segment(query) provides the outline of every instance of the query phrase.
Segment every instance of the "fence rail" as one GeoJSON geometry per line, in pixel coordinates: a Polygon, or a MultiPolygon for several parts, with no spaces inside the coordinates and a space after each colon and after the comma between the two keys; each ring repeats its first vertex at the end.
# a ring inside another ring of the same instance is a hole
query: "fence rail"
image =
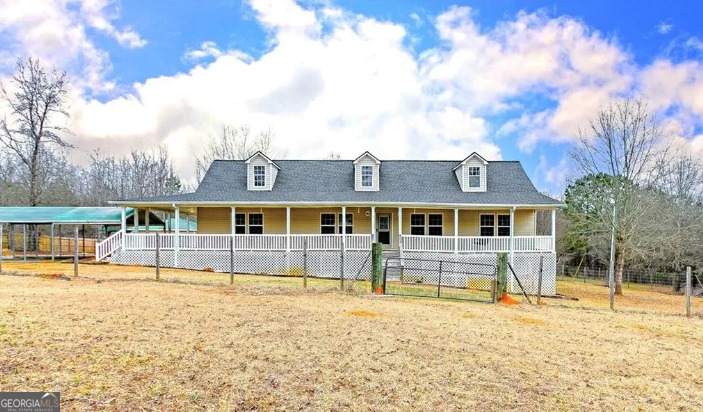
{"type": "MultiPolygon", "coordinates": [[[[622,282],[624,288],[636,286],[647,286],[651,288],[659,287],[670,288],[674,291],[681,291],[686,278],[683,273],[675,272],[667,272],[655,270],[639,269],[623,269],[622,282]]],[[[577,267],[566,265],[562,265],[558,267],[558,280],[588,283],[600,283],[607,286],[608,278],[608,269],[595,267],[577,267]]]]}

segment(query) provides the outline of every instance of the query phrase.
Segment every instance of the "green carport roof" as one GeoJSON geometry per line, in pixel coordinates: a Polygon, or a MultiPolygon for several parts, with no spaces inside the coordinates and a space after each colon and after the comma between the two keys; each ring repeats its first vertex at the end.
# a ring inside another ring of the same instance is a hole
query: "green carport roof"
{"type": "MultiPolygon", "coordinates": [[[[0,223],[25,224],[50,224],[54,223],[59,224],[121,224],[121,208],[117,207],[0,207],[0,223]]],[[[126,208],[127,217],[129,217],[134,213],[134,208],[126,208]]]]}

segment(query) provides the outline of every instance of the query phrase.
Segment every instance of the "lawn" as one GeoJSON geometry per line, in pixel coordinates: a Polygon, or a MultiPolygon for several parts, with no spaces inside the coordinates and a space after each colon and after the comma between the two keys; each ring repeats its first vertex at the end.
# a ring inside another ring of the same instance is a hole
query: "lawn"
{"type": "MultiPolygon", "coordinates": [[[[510,306],[428,299],[374,297],[336,291],[337,281],[311,280],[310,288],[303,291],[301,279],[239,275],[231,287],[225,274],[164,270],[161,283],[152,281],[153,269],[81,264],[81,277],[63,281],[51,276],[0,276],[0,389],[5,391],[60,390],[64,410],[480,410],[703,410],[703,319],[645,310],[607,311],[607,289],[595,285],[559,284],[560,292],[583,299],[576,301],[548,299],[546,306],[510,306]]],[[[2,269],[25,273],[71,273],[70,264],[5,263],[2,269]]],[[[649,297],[655,292],[637,291],[628,298],[649,297]]],[[[653,306],[667,304],[651,298],[653,306]]]]}

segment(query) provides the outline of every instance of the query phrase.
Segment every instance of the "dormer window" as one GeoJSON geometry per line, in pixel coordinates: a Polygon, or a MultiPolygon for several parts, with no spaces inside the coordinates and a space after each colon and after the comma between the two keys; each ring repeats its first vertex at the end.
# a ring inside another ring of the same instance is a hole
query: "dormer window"
{"type": "Polygon", "coordinates": [[[247,190],[273,190],[280,167],[264,154],[260,152],[257,152],[245,161],[247,168],[247,190]]]}
{"type": "Polygon", "coordinates": [[[367,187],[369,188],[373,186],[373,166],[362,166],[361,169],[362,187],[367,187]]]}
{"type": "Polygon", "coordinates": [[[253,170],[254,168],[254,186],[257,187],[265,187],[266,185],[266,166],[262,165],[254,165],[253,170]]]}
{"type": "Polygon", "coordinates": [[[469,187],[472,188],[480,188],[481,184],[480,167],[468,167],[469,181],[469,187]]]}
{"type": "Polygon", "coordinates": [[[379,159],[367,151],[353,161],[354,169],[354,185],[356,191],[378,191],[380,186],[380,167],[381,163],[379,159]]]}
{"type": "Polygon", "coordinates": [[[486,169],[487,171],[488,162],[481,156],[474,152],[453,168],[455,174],[462,191],[465,192],[485,192],[487,189],[486,169]]]}

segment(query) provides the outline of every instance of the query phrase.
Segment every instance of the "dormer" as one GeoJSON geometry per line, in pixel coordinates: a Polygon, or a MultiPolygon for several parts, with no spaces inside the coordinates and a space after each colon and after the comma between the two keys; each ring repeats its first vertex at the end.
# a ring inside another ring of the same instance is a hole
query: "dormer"
{"type": "Polygon", "coordinates": [[[488,162],[478,154],[474,152],[466,158],[453,169],[463,192],[486,192],[487,182],[486,172],[488,162]]]}
{"type": "Polygon", "coordinates": [[[251,191],[258,190],[272,190],[274,184],[280,167],[268,157],[258,150],[244,162],[247,164],[247,189],[251,191]]]}
{"type": "Polygon", "coordinates": [[[369,152],[367,151],[353,161],[355,181],[355,191],[378,191],[380,186],[379,177],[381,161],[369,152]]]}

